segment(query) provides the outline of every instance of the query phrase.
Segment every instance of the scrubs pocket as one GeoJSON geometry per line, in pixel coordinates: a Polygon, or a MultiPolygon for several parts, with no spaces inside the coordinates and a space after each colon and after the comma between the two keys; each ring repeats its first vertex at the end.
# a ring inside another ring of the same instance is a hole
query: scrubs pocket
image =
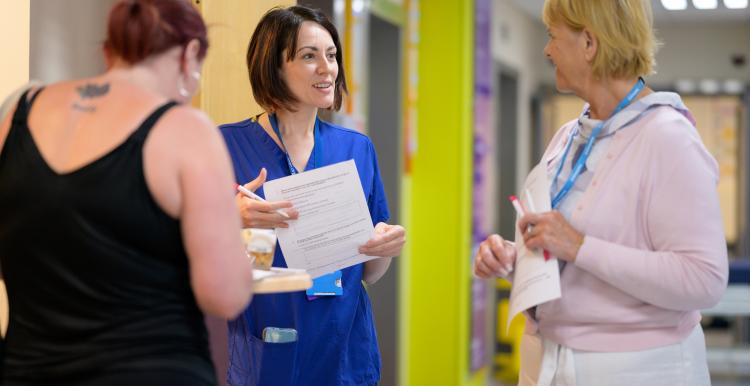
{"type": "MultiPolygon", "coordinates": [[[[229,347],[230,351],[230,360],[227,379],[227,384],[231,386],[292,386],[296,375],[296,360],[297,342],[283,343],[273,343],[265,342],[251,334],[244,334],[235,330],[230,339],[229,347]]],[[[248,331],[244,328],[242,332],[248,331]]]]}

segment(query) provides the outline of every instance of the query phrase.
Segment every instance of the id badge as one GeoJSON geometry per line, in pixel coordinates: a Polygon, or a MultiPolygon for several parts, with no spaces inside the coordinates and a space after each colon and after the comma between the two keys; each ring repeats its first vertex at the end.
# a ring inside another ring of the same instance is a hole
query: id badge
{"type": "Polygon", "coordinates": [[[307,295],[309,300],[312,300],[317,297],[324,296],[340,296],[343,294],[342,279],[342,271],[339,270],[332,273],[321,276],[317,278],[313,279],[312,287],[306,290],[307,295]]]}

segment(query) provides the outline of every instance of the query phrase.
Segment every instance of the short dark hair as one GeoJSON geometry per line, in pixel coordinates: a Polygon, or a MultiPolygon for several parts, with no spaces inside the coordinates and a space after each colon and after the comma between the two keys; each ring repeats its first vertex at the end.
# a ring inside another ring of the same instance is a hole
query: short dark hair
{"type": "Polygon", "coordinates": [[[298,102],[282,78],[280,72],[283,62],[292,60],[296,51],[298,32],[303,22],[308,21],[314,22],[326,29],[331,36],[336,48],[336,59],[339,66],[338,73],[334,87],[334,101],[331,109],[338,111],[342,105],[343,94],[347,92],[342,56],[342,49],[338,33],[334,25],[322,11],[302,6],[292,6],[287,8],[273,8],[264,15],[259,22],[251,38],[247,53],[247,67],[253,95],[257,103],[267,111],[276,111],[280,109],[294,111],[294,104],[298,102]],[[286,57],[282,57],[284,49],[288,51],[286,57]]]}
{"type": "Polygon", "coordinates": [[[153,55],[160,54],[176,46],[184,47],[195,38],[200,43],[198,58],[204,59],[208,46],[206,25],[198,12],[188,0],[121,0],[110,10],[107,32],[107,38],[103,45],[109,53],[119,57],[128,63],[135,64],[153,55]]]}

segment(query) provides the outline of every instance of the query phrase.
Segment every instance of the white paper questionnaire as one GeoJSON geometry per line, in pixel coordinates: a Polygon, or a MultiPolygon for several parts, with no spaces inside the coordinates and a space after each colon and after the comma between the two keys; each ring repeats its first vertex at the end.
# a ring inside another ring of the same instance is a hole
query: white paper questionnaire
{"type": "Polygon", "coordinates": [[[264,188],[266,199],[273,201],[289,200],[299,212],[299,219],[288,222],[290,228],[276,228],[280,245],[289,268],[305,269],[313,278],[376,258],[358,253],[358,247],[367,242],[375,232],[357,170],[353,159],[266,182],[264,188]]]}
{"type": "MultiPolygon", "coordinates": [[[[517,226],[516,227],[515,242],[517,254],[509,305],[509,315],[506,330],[510,327],[510,323],[517,314],[542,303],[559,298],[561,294],[559,269],[557,259],[553,257],[545,261],[542,250],[527,250],[523,238],[517,226]]],[[[551,210],[550,195],[550,186],[545,167],[540,163],[529,174],[524,184],[524,194],[519,195],[522,205],[528,213],[535,212],[545,212],[551,210]]]]}

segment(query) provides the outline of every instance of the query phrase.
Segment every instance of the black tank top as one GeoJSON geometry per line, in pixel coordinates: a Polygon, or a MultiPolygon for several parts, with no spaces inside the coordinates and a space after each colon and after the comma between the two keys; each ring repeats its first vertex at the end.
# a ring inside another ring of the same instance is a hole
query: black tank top
{"type": "Polygon", "coordinates": [[[32,104],[24,94],[19,101],[0,159],[0,261],[9,296],[10,316],[6,340],[3,377],[6,384],[27,384],[51,382],[58,384],[88,383],[93,376],[110,378],[118,373],[132,375],[160,370],[187,374],[199,384],[215,384],[215,378],[208,349],[206,327],[190,286],[187,256],[183,246],[179,221],[168,216],[156,203],[146,184],[143,160],[143,144],[159,117],[176,103],[171,102],[159,107],[121,144],[93,162],[68,173],[55,173],[43,159],[28,129],[27,117],[32,104]]]}

